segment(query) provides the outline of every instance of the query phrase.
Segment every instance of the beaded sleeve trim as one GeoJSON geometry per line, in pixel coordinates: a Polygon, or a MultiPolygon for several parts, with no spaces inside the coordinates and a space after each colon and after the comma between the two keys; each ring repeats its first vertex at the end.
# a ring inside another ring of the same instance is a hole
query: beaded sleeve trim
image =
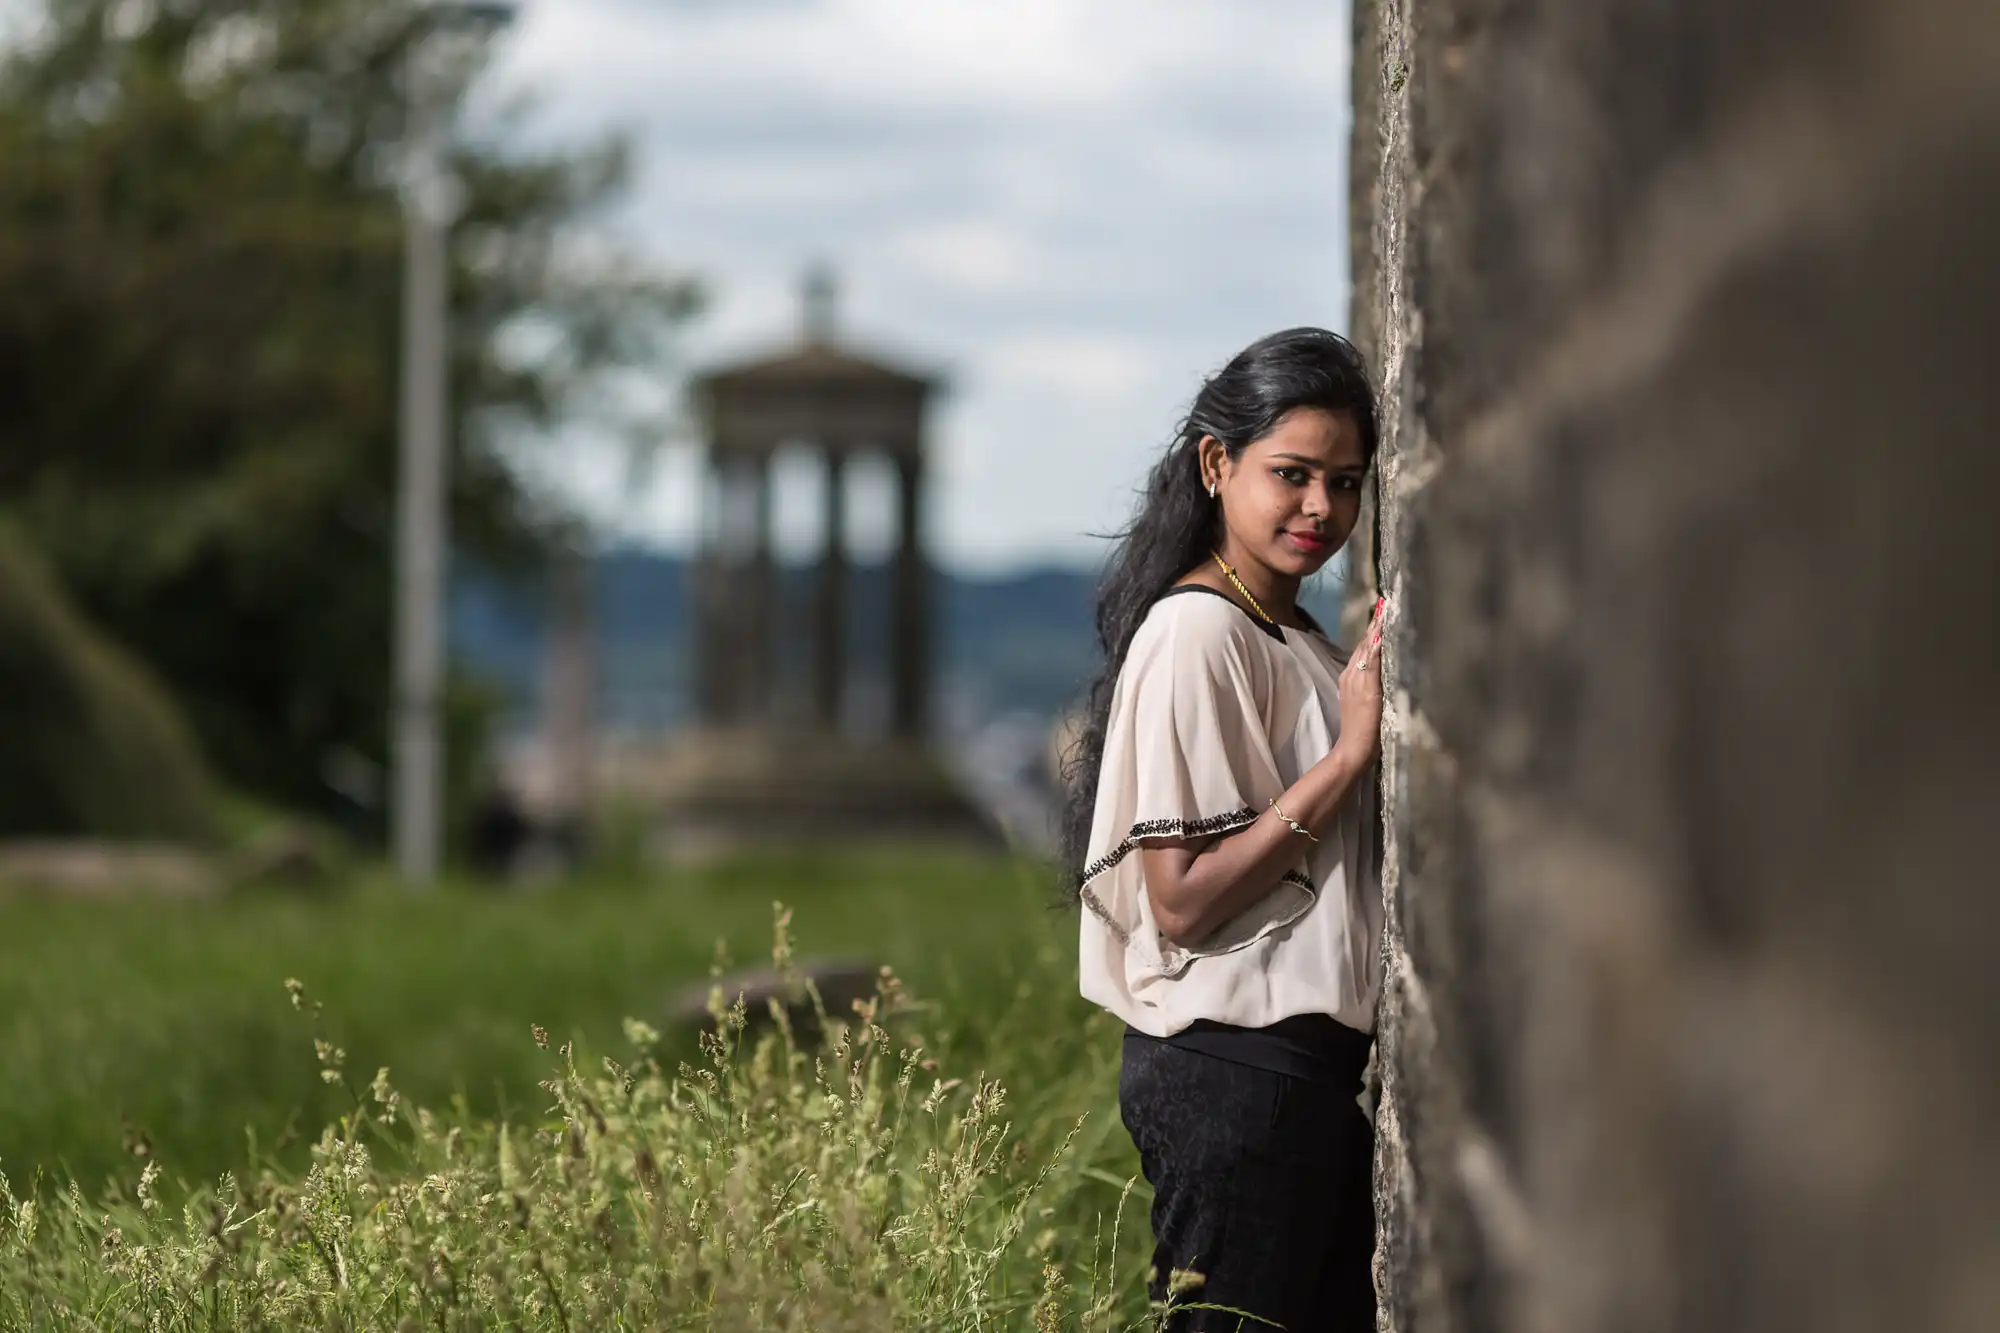
{"type": "Polygon", "coordinates": [[[1133,824],[1124,839],[1114,848],[1087,866],[1083,874],[1080,895],[1084,903],[1123,945],[1130,945],[1130,933],[1113,918],[1090,887],[1093,882],[1120,863],[1146,838],[1188,838],[1209,836],[1237,830],[1254,822],[1258,813],[1248,806],[1228,813],[1189,820],[1166,818],[1140,821],[1133,824]]]}
{"type": "Polygon", "coordinates": [[[1191,838],[1209,836],[1238,829],[1254,822],[1257,816],[1255,810],[1246,807],[1225,814],[1191,820],[1169,818],[1140,821],[1133,824],[1119,845],[1086,867],[1082,879],[1085,885],[1116,866],[1143,840],[1149,838],[1191,838]]]}

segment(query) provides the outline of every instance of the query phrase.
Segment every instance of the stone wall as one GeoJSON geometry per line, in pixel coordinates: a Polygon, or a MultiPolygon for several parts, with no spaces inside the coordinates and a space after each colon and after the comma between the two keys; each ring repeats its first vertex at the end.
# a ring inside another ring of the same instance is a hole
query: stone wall
{"type": "Polygon", "coordinates": [[[1391,797],[1381,1162],[1386,1325],[1407,1333],[2000,1329],[2000,651],[2000,7],[1950,0],[1599,0],[1357,0],[1354,325],[1385,387],[1381,567],[1391,606],[1385,775],[1391,797]]]}

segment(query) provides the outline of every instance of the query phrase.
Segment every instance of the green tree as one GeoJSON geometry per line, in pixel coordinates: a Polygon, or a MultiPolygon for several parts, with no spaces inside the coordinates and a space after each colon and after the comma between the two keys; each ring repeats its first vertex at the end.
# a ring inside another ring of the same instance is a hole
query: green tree
{"type": "MultiPolygon", "coordinates": [[[[381,761],[386,746],[402,235],[396,180],[407,59],[424,26],[413,0],[49,0],[43,24],[0,63],[0,510],[47,558],[88,616],[152,667],[180,700],[213,765],[229,781],[283,802],[327,808],[329,762],[381,761]]],[[[580,261],[574,226],[615,195],[627,163],[619,142],[530,153],[459,135],[451,155],[465,198],[453,263],[454,398],[460,409],[451,498],[456,549],[490,565],[523,569],[564,520],[519,485],[499,446],[544,436],[586,404],[623,401],[609,376],[662,366],[667,337],[694,306],[694,289],[596,249],[580,261]]],[[[457,87],[470,87],[485,54],[467,52],[457,87]]]]}

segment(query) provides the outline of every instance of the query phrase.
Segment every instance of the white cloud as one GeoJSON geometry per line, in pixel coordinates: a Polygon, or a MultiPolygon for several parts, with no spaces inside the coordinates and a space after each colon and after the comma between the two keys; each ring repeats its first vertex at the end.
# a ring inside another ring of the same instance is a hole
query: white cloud
{"type": "Polygon", "coordinates": [[[1045,278],[1047,264],[1023,229],[1001,221],[973,219],[927,225],[908,230],[890,241],[917,274],[982,295],[998,294],[1045,278]]]}
{"type": "Polygon", "coordinates": [[[1144,383],[1148,363],[1143,345],[1134,338],[1084,334],[1057,329],[1014,335],[991,344],[982,361],[986,381],[997,391],[1052,392],[1060,396],[1116,403],[1124,401],[1144,383]]]}
{"type": "Polygon", "coordinates": [[[800,152],[789,156],[770,154],[734,160],[688,159],[681,162],[671,185],[677,193],[698,197],[706,210],[783,210],[826,209],[862,205],[894,188],[902,172],[894,162],[844,159],[800,152]]]}
{"type": "Polygon", "coordinates": [[[516,63],[524,71],[568,78],[583,70],[598,89],[645,88],[666,103],[728,103],[752,97],[778,109],[805,99],[904,114],[968,107],[1064,120],[1085,113],[1128,114],[1141,103],[1207,96],[1202,81],[1231,82],[1312,74],[1324,78],[1339,68],[1335,52],[1313,59],[1314,40],[1345,32],[1345,17],[1322,3],[1236,5],[1222,0],[1013,0],[973,4],[896,0],[828,0],[812,5],[624,5],[598,0],[543,0],[529,9],[516,63]]]}

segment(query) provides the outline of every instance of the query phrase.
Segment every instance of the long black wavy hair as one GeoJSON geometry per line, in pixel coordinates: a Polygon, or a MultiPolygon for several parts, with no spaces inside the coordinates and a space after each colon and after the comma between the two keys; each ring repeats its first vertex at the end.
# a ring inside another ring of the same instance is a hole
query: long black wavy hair
{"type": "Polygon", "coordinates": [[[1361,429],[1364,458],[1372,463],[1378,439],[1374,392],[1360,354],[1345,338],[1320,328],[1301,327],[1270,335],[1245,348],[1203,385],[1167,451],[1150,473],[1136,517],[1118,537],[1096,595],[1095,624],[1104,666],[1089,688],[1083,724],[1065,758],[1060,860],[1069,889],[1080,889],[1113,690],[1133,638],[1152,605],[1186,574],[1218,549],[1223,535],[1219,505],[1208,495],[1200,474],[1199,445],[1204,436],[1214,436],[1233,459],[1272,430],[1286,414],[1301,407],[1351,413],[1361,429]]]}

